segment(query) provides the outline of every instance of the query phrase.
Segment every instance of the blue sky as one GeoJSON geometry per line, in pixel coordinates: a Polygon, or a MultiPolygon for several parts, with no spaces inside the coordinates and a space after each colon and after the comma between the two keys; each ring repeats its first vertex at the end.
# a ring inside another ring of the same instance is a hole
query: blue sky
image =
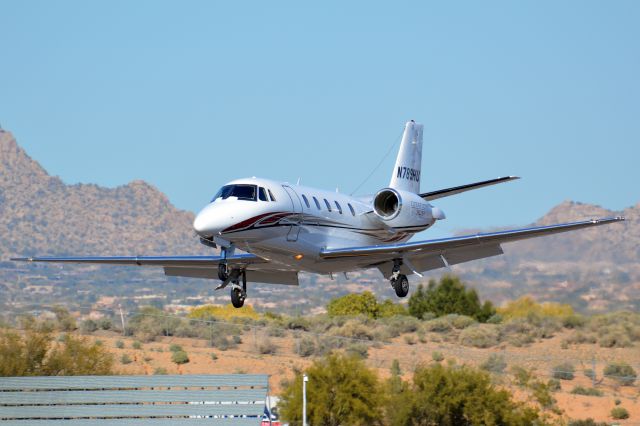
{"type": "MultiPolygon", "coordinates": [[[[229,179],[254,175],[310,185],[350,192],[366,177],[400,135],[404,121],[413,119],[426,125],[421,188],[426,191],[509,174],[521,175],[523,180],[438,201],[449,218],[431,236],[461,228],[528,224],[565,199],[599,204],[610,209],[622,209],[639,202],[640,171],[640,1],[427,2],[306,2],[16,1],[0,1],[0,125],[14,133],[21,145],[50,172],[67,181],[116,186],[141,178],[160,188],[180,208],[196,211],[229,179]]],[[[358,193],[364,194],[388,185],[395,150],[358,193]]]]}

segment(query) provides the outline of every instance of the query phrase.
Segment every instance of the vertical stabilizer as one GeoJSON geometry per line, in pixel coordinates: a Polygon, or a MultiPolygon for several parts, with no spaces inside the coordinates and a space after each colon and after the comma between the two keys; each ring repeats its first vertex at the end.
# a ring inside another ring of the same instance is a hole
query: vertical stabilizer
{"type": "Polygon", "coordinates": [[[423,125],[417,124],[412,120],[406,123],[403,135],[402,140],[389,186],[392,188],[415,193],[420,193],[420,184],[422,156],[423,125]]]}

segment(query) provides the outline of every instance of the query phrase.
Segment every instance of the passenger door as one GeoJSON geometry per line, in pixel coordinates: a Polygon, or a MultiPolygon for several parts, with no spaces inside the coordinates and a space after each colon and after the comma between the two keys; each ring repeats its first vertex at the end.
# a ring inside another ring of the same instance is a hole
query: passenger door
{"type": "Polygon", "coordinates": [[[300,224],[302,220],[302,203],[298,195],[293,188],[287,185],[283,185],[283,187],[287,193],[291,201],[292,205],[292,210],[295,214],[289,218],[291,225],[288,232],[287,237],[287,241],[297,241],[300,228],[300,224]]]}

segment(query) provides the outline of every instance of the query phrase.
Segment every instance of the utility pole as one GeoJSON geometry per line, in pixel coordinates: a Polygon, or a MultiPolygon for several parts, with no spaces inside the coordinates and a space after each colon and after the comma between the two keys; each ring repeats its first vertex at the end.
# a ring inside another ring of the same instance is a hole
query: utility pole
{"type": "Polygon", "coordinates": [[[306,385],[308,381],[308,377],[305,373],[303,376],[303,426],[307,426],[306,409],[306,385]]]}
{"type": "Polygon", "coordinates": [[[121,305],[120,304],[118,305],[121,319],[122,327],[122,335],[125,336],[125,322],[123,313],[121,305]]]}

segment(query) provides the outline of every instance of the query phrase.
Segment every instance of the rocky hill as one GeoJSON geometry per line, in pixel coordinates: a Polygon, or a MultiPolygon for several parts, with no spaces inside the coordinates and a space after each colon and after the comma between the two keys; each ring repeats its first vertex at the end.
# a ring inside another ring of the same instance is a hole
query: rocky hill
{"type": "Polygon", "coordinates": [[[66,185],[60,178],[51,176],[17,144],[11,133],[0,130],[0,257],[4,259],[12,255],[45,254],[63,255],[67,254],[124,255],[173,253],[178,254],[194,254],[202,250],[192,231],[193,213],[176,209],[162,193],[144,181],[137,181],[115,188],[106,188],[91,184],[66,185]]]}

